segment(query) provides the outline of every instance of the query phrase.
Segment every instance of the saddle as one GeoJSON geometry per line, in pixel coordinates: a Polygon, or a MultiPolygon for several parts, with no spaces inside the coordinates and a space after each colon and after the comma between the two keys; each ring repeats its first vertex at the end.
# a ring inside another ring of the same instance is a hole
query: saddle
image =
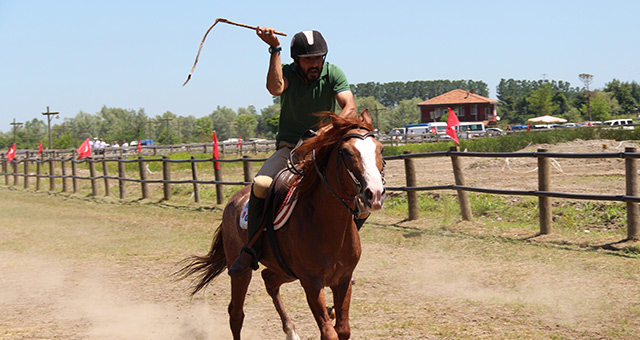
{"type": "MultiPolygon", "coordinates": [[[[296,189],[297,185],[301,177],[287,169],[282,169],[275,177],[267,193],[264,209],[266,219],[263,223],[265,230],[270,226],[266,225],[270,222],[274,230],[278,230],[285,225],[294,209],[297,202],[298,197],[296,189]]],[[[247,230],[248,216],[248,207],[249,201],[247,201],[243,208],[240,218],[240,227],[247,230]]]]}

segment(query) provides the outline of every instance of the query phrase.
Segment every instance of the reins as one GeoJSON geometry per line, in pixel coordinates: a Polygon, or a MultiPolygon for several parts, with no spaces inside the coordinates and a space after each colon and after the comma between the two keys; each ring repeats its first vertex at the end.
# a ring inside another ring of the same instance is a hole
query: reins
{"type": "MultiPolygon", "coordinates": [[[[358,218],[360,214],[359,206],[356,203],[355,209],[350,207],[348,203],[355,202],[356,197],[361,194],[362,186],[360,182],[346,164],[343,160],[342,148],[339,146],[336,166],[338,182],[342,182],[339,179],[339,171],[340,163],[344,163],[346,169],[358,191],[351,199],[343,198],[338,195],[328,182],[326,178],[318,166],[315,155],[315,150],[312,150],[312,158],[314,166],[319,177],[324,184],[335,198],[337,198],[354,217],[354,218],[358,218]]],[[[374,137],[374,132],[368,131],[365,133],[349,133],[344,135],[340,140],[340,144],[346,140],[352,138],[357,138],[363,140],[369,137],[374,137]]]]}

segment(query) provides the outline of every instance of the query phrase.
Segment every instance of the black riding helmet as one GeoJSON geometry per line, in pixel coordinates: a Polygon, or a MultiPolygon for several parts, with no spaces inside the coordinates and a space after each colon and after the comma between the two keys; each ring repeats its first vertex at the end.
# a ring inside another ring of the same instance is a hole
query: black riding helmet
{"type": "Polygon", "coordinates": [[[314,31],[307,30],[295,34],[291,42],[291,57],[295,59],[298,57],[308,57],[323,56],[328,53],[328,48],[324,38],[320,32],[313,30],[314,31]]]}

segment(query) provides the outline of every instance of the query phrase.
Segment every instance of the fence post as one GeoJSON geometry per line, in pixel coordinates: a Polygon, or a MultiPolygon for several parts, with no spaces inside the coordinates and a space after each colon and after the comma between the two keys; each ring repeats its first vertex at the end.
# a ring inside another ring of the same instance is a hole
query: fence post
{"type": "MultiPolygon", "coordinates": [[[[552,219],[551,198],[547,196],[539,196],[539,213],[540,235],[552,234],[552,219]]],[[[550,191],[550,158],[542,156],[538,156],[538,182],[539,184],[538,191],[550,191]]],[[[537,153],[544,153],[548,151],[545,149],[538,149],[537,153]]]]}
{"type": "Polygon", "coordinates": [[[97,181],[95,167],[95,161],[92,159],[88,160],[87,161],[89,165],[89,166],[91,181],[92,192],[92,196],[96,197],[98,193],[97,186],[97,181]]]}
{"type": "MultiPolygon", "coordinates": [[[[471,221],[473,217],[472,215],[472,211],[468,192],[465,190],[457,189],[457,194],[461,211],[462,218],[466,221],[471,221]]],[[[460,157],[455,155],[451,155],[451,159],[452,163],[454,176],[456,185],[461,186],[465,185],[464,175],[460,157]]],[[[450,148],[450,151],[459,152],[461,149],[457,146],[450,148]]]]}
{"type": "Polygon", "coordinates": [[[197,204],[200,200],[199,195],[199,186],[196,182],[198,179],[197,172],[197,168],[195,160],[195,156],[191,156],[191,167],[193,184],[194,200],[197,204]]]}
{"type": "Polygon", "coordinates": [[[242,157],[243,159],[243,165],[244,181],[247,182],[252,182],[253,175],[252,174],[252,163],[248,160],[250,157],[246,155],[242,157]]]}
{"type": "Polygon", "coordinates": [[[49,159],[49,165],[50,185],[50,191],[55,191],[55,186],[56,188],[55,181],[55,177],[54,179],[55,173],[55,166],[54,161],[53,159],[49,159]]]}
{"type": "MultiPolygon", "coordinates": [[[[627,226],[628,230],[627,237],[628,240],[640,240],[640,215],[638,203],[634,202],[627,202],[627,226]]],[[[639,191],[638,188],[638,168],[636,159],[630,157],[625,159],[626,195],[629,196],[638,196],[639,191]]],[[[625,153],[636,153],[636,148],[632,147],[625,148],[625,153]]]]}
{"type": "MultiPolygon", "coordinates": [[[[8,161],[7,160],[3,160],[2,163],[2,169],[4,174],[5,172],[5,185],[9,185],[8,165],[8,161]]],[[[3,153],[2,157],[5,157],[3,153]]]]}
{"type": "Polygon", "coordinates": [[[36,161],[36,190],[40,190],[41,177],[41,173],[42,161],[36,161]]]}
{"type": "Polygon", "coordinates": [[[141,182],[141,189],[142,199],[144,199],[148,198],[148,184],[146,181],[146,162],[144,162],[144,158],[140,156],[138,157],[139,161],[139,174],[141,182]]]}
{"type": "Polygon", "coordinates": [[[28,159],[25,159],[24,162],[24,178],[23,182],[24,186],[24,189],[28,189],[29,185],[29,163],[28,159]]]}
{"type": "MultiPolygon", "coordinates": [[[[406,182],[406,187],[416,187],[416,173],[413,158],[408,157],[404,159],[406,182]]],[[[415,220],[419,218],[419,215],[417,199],[417,191],[411,190],[407,191],[408,205],[408,214],[409,212],[408,220],[415,220]]],[[[411,153],[410,151],[405,151],[404,154],[407,155],[411,153]]]]}
{"type": "Polygon", "coordinates": [[[170,167],[170,163],[168,162],[169,158],[168,156],[163,156],[162,158],[163,170],[163,182],[164,196],[164,200],[170,200],[171,196],[171,184],[167,182],[171,180],[170,167]]]}
{"type": "MultiPolygon", "coordinates": [[[[224,198],[223,185],[219,184],[216,184],[216,190],[217,204],[222,204],[224,200],[224,198]]],[[[214,177],[215,181],[222,181],[222,177],[221,170],[217,169],[216,164],[217,162],[214,160],[213,164],[214,168],[214,177]]]]}
{"type": "Polygon", "coordinates": [[[63,158],[61,161],[61,162],[62,188],[62,192],[66,192],[65,193],[68,191],[67,184],[66,171],[65,162],[63,158]]]}
{"type": "Polygon", "coordinates": [[[119,187],[119,195],[120,199],[124,199],[126,198],[126,194],[125,181],[124,179],[126,175],[125,168],[125,164],[122,160],[122,156],[118,157],[118,167],[119,187]]]}
{"type": "Polygon", "coordinates": [[[12,164],[13,182],[13,186],[17,186],[18,184],[18,162],[15,158],[13,161],[12,159],[12,164]]]}
{"type": "Polygon", "coordinates": [[[76,179],[77,173],[77,164],[74,158],[72,156],[71,162],[72,176],[72,180],[73,192],[76,193],[77,193],[77,177],[76,179]]]}
{"type": "Polygon", "coordinates": [[[107,162],[105,158],[104,157],[101,163],[102,163],[104,179],[105,192],[105,196],[110,196],[110,192],[108,176],[108,169],[107,162]]]}

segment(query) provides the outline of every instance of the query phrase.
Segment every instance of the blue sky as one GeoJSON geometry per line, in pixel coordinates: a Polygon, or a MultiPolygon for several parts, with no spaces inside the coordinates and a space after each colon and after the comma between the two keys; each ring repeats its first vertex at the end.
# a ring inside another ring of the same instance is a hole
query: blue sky
{"type": "Polygon", "coordinates": [[[639,1],[464,1],[227,1],[79,1],[0,0],[0,131],[10,131],[13,118],[20,122],[45,118],[42,114],[48,105],[62,117],[73,117],[81,111],[94,114],[104,106],[137,110],[143,108],[150,117],[170,111],[177,115],[203,117],[222,105],[234,109],[253,105],[259,110],[271,104],[273,100],[264,87],[269,56],[266,45],[250,30],[223,24],[216,25],[207,39],[192,79],[186,86],[182,85],[191,68],[202,36],[218,16],[249,25],[271,26],[289,35],[280,39],[284,48],[283,61],[290,62],[288,48],[292,35],[304,29],[317,29],[324,34],[329,46],[328,61],[342,67],[351,83],[451,79],[468,79],[487,82],[492,98],[496,99],[496,87],[501,78],[562,80],[581,87],[579,73],[594,74],[592,88],[600,88],[613,79],[640,82],[640,29],[638,25],[639,1]]]}

